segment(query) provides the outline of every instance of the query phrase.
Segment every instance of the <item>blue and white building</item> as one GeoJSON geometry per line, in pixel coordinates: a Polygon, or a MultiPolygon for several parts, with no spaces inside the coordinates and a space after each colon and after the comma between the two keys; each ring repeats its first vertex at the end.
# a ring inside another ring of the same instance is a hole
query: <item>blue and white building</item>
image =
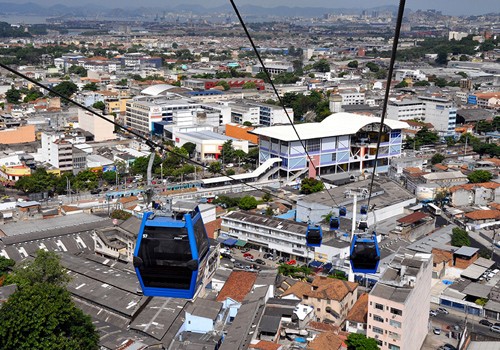
{"type": "MultiPolygon", "coordinates": [[[[298,174],[303,174],[307,172],[309,177],[314,177],[323,174],[357,171],[368,171],[373,168],[381,119],[380,118],[348,113],[335,113],[318,123],[309,123],[295,125],[299,138],[291,125],[264,127],[255,129],[251,132],[259,136],[260,156],[260,164],[271,158],[281,158],[280,169],[283,175],[288,178],[298,174]],[[312,163],[307,157],[304,147],[312,158],[312,163]]],[[[408,128],[408,124],[401,121],[385,119],[377,168],[378,172],[387,172],[390,158],[400,157],[403,142],[402,129],[408,128]]]]}

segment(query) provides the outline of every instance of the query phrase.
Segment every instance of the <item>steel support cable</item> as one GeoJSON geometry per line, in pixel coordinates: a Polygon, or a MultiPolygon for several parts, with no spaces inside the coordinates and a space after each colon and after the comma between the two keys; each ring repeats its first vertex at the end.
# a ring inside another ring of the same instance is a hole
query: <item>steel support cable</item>
{"type": "MultiPolygon", "coordinates": [[[[253,49],[262,68],[262,69],[271,85],[274,92],[290,123],[309,160],[316,170],[316,167],[312,158],[307,150],[305,143],[301,138],[284,104],[283,100],[279,94],[271,77],[265,66],[263,61],[253,40],[239,11],[234,1],[235,0],[229,0],[233,8],[235,13],[238,18],[253,49]]],[[[326,191],[334,203],[338,208],[338,204],[328,189],[326,191]]],[[[321,175],[317,175],[321,179],[322,181],[321,175]]]]}
{"type": "Polygon", "coordinates": [[[401,27],[404,13],[405,4],[406,0],[400,0],[395,31],[390,61],[384,99],[382,113],[378,135],[374,165],[371,179],[369,187],[369,192],[367,204],[368,208],[370,208],[370,204],[376,171],[382,134],[384,129],[384,123],[386,115],[387,109],[390,90],[390,86],[392,81],[392,76],[394,68],[399,40],[401,27]]]}
{"type": "MultiPolygon", "coordinates": [[[[78,102],[73,100],[66,96],[43,84],[38,81],[28,77],[22,73],[0,62],[0,67],[8,71],[13,74],[18,76],[51,93],[59,97],[63,100],[80,108],[94,115],[99,118],[104,120],[125,131],[141,139],[153,150],[158,149],[177,156],[189,163],[199,166],[210,171],[209,167],[199,162],[193,160],[149,139],[132,129],[130,129],[114,121],[109,119],[86,106],[85,106],[78,102]]],[[[309,209],[306,206],[300,205],[289,199],[281,197],[271,192],[246,183],[244,180],[234,178],[222,170],[217,172],[217,174],[225,176],[230,179],[253,189],[267,194],[277,199],[285,201],[293,205],[295,205],[309,209]]]]}

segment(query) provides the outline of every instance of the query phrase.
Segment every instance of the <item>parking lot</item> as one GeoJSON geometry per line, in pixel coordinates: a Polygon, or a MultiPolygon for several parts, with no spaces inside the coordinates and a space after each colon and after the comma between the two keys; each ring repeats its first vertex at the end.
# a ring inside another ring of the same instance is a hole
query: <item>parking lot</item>
{"type": "Polygon", "coordinates": [[[279,264],[278,260],[271,254],[257,251],[259,250],[245,248],[241,249],[235,248],[221,248],[222,263],[238,269],[243,269],[251,271],[259,270],[264,269],[275,269],[279,264]]]}

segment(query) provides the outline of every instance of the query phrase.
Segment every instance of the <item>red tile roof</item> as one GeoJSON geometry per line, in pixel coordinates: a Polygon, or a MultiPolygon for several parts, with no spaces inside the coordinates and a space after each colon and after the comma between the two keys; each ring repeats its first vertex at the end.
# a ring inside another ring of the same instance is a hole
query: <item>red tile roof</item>
{"type": "Polygon", "coordinates": [[[359,323],[367,323],[368,305],[368,293],[365,293],[361,295],[348,313],[346,320],[347,320],[359,323]]]}
{"type": "Polygon", "coordinates": [[[215,239],[217,238],[215,234],[216,231],[221,229],[222,219],[223,218],[219,218],[215,220],[210,222],[205,223],[205,227],[207,234],[209,238],[215,239]]]}
{"type": "Polygon", "coordinates": [[[254,284],[257,277],[257,273],[242,271],[233,271],[227,280],[222,289],[219,293],[216,300],[221,302],[229,298],[239,302],[242,302],[247,294],[252,290],[254,284]]]}
{"type": "Polygon", "coordinates": [[[476,210],[478,211],[473,211],[465,214],[465,218],[466,217],[473,220],[479,220],[496,219],[500,219],[500,210],[476,210]]]}
{"type": "Polygon", "coordinates": [[[479,187],[483,188],[494,189],[500,187],[500,183],[492,182],[487,182],[483,183],[477,183],[458,185],[450,187],[449,191],[453,193],[454,192],[461,189],[467,190],[469,191],[475,188],[479,188],[479,187]]]}
{"type": "Polygon", "coordinates": [[[248,348],[250,349],[267,350],[278,350],[282,349],[282,345],[271,342],[270,341],[260,340],[259,342],[255,344],[251,344],[248,348]]]}
{"type": "Polygon", "coordinates": [[[419,221],[427,217],[429,217],[430,216],[426,214],[421,212],[415,212],[411,214],[401,218],[396,221],[403,224],[411,224],[419,221]]]}
{"type": "Polygon", "coordinates": [[[340,280],[317,275],[311,284],[305,282],[299,281],[292,286],[283,293],[282,296],[291,295],[295,295],[300,298],[306,296],[320,299],[342,301],[349,293],[354,291],[358,287],[357,283],[340,280]]]}
{"type": "Polygon", "coordinates": [[[308,350],[339,350],[342,346],[343,342],[341,338],[337,334],[330,332],[325,332],[316,336],[316,337],[313,341],[308,344],[308,350]]]}

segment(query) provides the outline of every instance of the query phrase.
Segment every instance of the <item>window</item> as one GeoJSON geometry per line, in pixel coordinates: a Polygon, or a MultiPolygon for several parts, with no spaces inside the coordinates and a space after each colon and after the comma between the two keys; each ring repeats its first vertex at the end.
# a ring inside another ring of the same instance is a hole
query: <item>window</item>
{"type": "Polygon", "coordinates": [[[316,152],[320,150],[320,139],[315,139],[311,140],[308,140],[307,143],[306,148],[308,152],[316,152]]]}
{"type": "Polygon", "coordinates": [[[381,304],[376,303],[375,306],[375,308],[380,310],[384,310],[384,306],[381,304]]]}
{"type": "Polygon", "coordinates": [[[375,333],[382,334],[384,333],[383,329],[377,327],[373,327],[373,332],[375,333]]]}
{"type": "Polygon", "coordinates": [[[401,328],[401,322],[396,321],[394,320],[390,320],[390,325],[396,328],[401,328]]]}
{"type": "Polygon", "coordinates": [[[389,343],[389,349],[392,350],[400,350],[400,347],[389,343]]]}
{"type": "Polygon", "coordinates": [[[396,309],[397,308],[392,308],[391,307],[390,312],[393,314],[401,316],[402,314],[402,310],[396,309]]]}
{"type": "Polygon", "coordinates": [[[377,316],[379,315],[374,315],[373,318],[375,321],[383,323],[384,321],[383,317],[377,316]]]}

